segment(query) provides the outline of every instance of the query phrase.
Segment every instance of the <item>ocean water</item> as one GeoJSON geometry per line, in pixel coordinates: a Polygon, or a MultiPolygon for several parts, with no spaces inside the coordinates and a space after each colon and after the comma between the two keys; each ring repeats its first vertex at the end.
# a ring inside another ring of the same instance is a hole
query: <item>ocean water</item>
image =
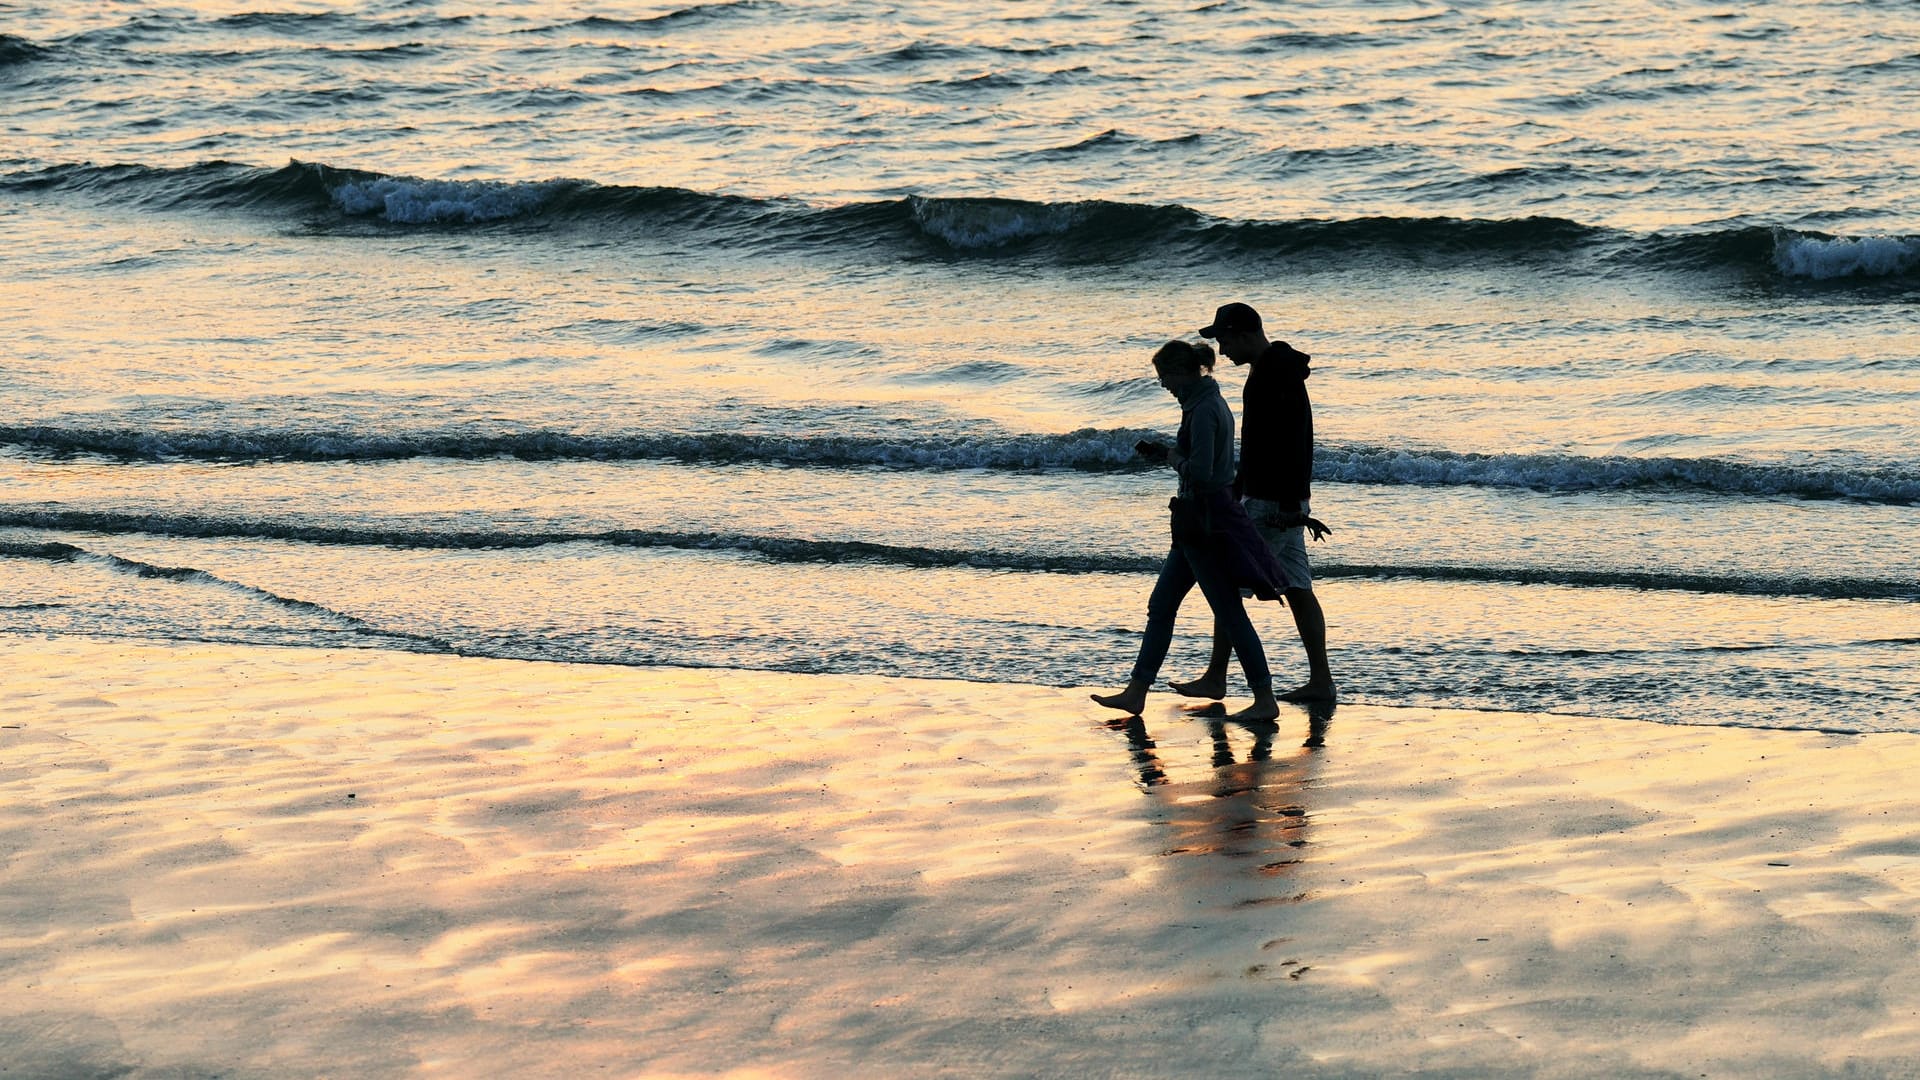
{"type": "MultiPolygon", "coordinates": [[[[621,664],[674,664],[1116,686],[1131,660],[1164,539],[1169,475],[1131,457],[1133,442],[1178,424],[1146,358],[1230,299],[1257,305],[1274,336],[1312,354],[1318,442],[1314,509],[1336,532],[1313,549],[1336,675],[1347,701],[1604,714],[1668,723],[1917,731],[1920,642],[1920,200],[1920,7],[1872,0],[1753,6],[1674,0],[1566,4],[1115,0],[1109,3],[814,0],[654,3],[0,0],[0,632],[345,646],[621,664]]],[[[1282,680],[1305,673],[1288,614],[1269,604],[1255,614],[1282,680]]],[[[1166,675],[1196,671],[1206,648],[1204,603],[1194,596],[1166,675]]]]}

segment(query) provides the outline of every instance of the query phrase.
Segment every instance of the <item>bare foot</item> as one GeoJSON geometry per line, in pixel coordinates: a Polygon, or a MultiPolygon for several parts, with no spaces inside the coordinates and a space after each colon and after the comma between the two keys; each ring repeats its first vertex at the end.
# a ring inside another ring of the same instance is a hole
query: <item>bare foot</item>
{"type": "Polygon", "coordinates": [[[1243,709],[1229,715],[1228,719],[1242,723],[1272,721],[1278,718],[1280,712],[1277,701],[1270,695],[1243,709]]]}
{"type": "Polygon", "coordinates": [[[1090,695],[1091,699],[1099,705],[1121,711],[1130,715],[1138,715],[1143,711],[1146,697],[1146,687],[1130,684],[1126,688],[1114,694],[1108,695],[1090,695]]]}
{"type": "Polygon", "coordinates": [[[1226,696],[1225,677],[1215,677],[1208,673],[1187,682],[1169,682],[1169,686],[1182,696],[1220,700],[1226,696]]]}
{"type": "Polygon", "coordinates": [[[1311,681],[1292,690],[1278,695],[1278,700],[1292,703],[1333,702],[1337,697],[1335,685],[1330,681],[1311,681]]]}

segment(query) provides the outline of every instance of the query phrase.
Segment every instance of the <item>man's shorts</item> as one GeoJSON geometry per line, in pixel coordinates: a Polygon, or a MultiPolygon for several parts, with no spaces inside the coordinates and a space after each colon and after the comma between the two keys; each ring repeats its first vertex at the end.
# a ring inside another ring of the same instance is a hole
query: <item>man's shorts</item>
{"type": "MultiPolygon", "coordinates": [[[[1276,515],[1296,512],[1275,501],[1247,497],[1243,502],[1243,507],[1272,552],[1287,578],[1290,588],[1312,591],[1312,577],[1307,554],[1305,528],[1298,525],[1290,527],[1272,524],[1276,515]]],[[[1297,504],[1297,513],[1310,514],[1309,503],[1303,501],[1297,504]]]]}

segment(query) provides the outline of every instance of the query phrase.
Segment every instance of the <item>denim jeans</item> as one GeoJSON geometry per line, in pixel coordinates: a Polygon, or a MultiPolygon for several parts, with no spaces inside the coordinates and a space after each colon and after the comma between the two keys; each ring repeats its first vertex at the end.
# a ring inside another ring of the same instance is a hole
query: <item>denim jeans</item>
{"type": "Polygon", "coordinates": [[[1238,587],[1223,576],[1202,545],[1175,543],[1166,558],[1148,603],[1148,620],[1131,678],[1135,683],[1150,684],[1156,677],[1170,647],[1180,605],[1197,582],[1213,611],[1216,622],[1225,629],[1241,662],[1249,687],[1256,693],[1270,690],[1272,681],[1262,645],[1246,612],[1238,587]]]}

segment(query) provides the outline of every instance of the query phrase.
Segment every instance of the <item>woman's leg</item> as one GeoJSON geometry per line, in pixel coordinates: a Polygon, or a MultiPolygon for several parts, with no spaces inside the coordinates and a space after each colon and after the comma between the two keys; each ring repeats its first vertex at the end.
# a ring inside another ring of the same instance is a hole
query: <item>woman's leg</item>
{"type": "Polygon", "coordinates": [[[1148,619],[1137,658],[1126,688],[1114,694],[1091,696],[1097,704],[1137,715],[1144,707],[1146,694],[1169,650],[1179,607],[1195,582],[1188,558],[1176,546],[1168,553],[1148,602],[1148,619]]]}
{"type": "Polygon", "coordinates": [[[1170,648],[1180,606],[1197,581],[1189,559],[1179,546],[1175,546],[1168,554],[1148,603],[1148,619],[1137,659],[1129,682],[1148,686],[1154,681],[1170,648]]]}

